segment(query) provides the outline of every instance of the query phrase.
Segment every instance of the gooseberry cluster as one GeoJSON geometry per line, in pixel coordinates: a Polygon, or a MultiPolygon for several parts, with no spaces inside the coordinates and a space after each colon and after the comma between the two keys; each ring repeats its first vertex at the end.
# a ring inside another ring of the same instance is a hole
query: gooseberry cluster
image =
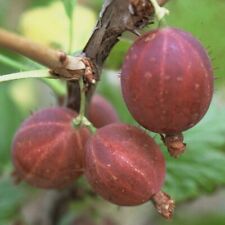
{"type": "MultiPolygon", "coordinates": [[[[36,187],[45,188],[63,188],[73,183],[83,172],[94,191],[105,199],[117,205],[128,206],[139,205],[151,199],[158,211],[166,218],[171,218],[174,207],[174,202],[167,194],[161,191],[162,186],[165,178],[166,168],[165,160],[159,146],[155,142],[145,131],[137,127],[120,123],[115,110],[103,97],[94,95],[87,110],[87,117],[98,129],[93,135],[85,125],[74,127],[72,121],[79,115],[69,109],[61,107],[45,109],[35,113],[22,124],[15,136],[12,148],[13,161],[17,175],[36,187]]],[[[213,74],[209,58],[200,43],[188,33],[174,28],[164,28],[152,31],[140,37],[129,50],[122,69],[121,80],[122,93],[126,104],[130,112],[138,123],[150,131],[160,134],[171,155],[175,157],[179,156],[185,149],[182,132],[192,127],[201,120],[208,108],[213,94],[213,74]]]]}
{"type": "MultiPolygon", "coordinates": [[[[78,114],[76,112],[64,107],[56,107],[52,108],[47,108],[35,113],[22,123],[14,138],[12,146],[12,156],[15,169],[15,174],[18,179],[21,179],[26,181],[32,185],[41,188],[55,188],[59,189],[64,188],[72,184],[84,171],[84,147],[90,135],[90,131],[84,126],[75,129],[72,123],[73,119],[77,117],[78,114]]],[[[118,118],[116,113],[110,103],[101,96],[95,95],[90,103],[89,112],[89,120],[98,126],[104,126],[110,123],[117,122],[118,118]],[[101,110],[101,114],[96,113],[101,110]]]]}

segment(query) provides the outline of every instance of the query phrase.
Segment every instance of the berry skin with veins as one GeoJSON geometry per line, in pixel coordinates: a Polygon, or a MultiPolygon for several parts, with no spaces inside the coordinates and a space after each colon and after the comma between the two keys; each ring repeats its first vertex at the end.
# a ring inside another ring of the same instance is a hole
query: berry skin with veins
{"type": "Polygon", "coordinates": [[[198,40],[195,39],[191,34],[175,28],[165,27],[167,28],[158,29],[145,34],[136,41],[130,49],[127,55],[122,69],[121,80],[122,91],[124,99],[129,110],[137,122],[151,131],[162,134],[163,140],[167,145],[171,155],[177,157],[184,151],[185,145],[182,141],[183,139],[182,132],[192,127],[200,121],[207,111],[211,102],[213,93],[213,73],[210,60],[206,52],[198,40]]]}
{"type": "Polygon", "coordinates": [[[88,110],[88,117],[89,119],[93,124],[96,128],[100,128],[111,123],[119,122],[119,119],[116,111],[110,103],[110,102],[100,95],[94,95],[91,100],[90,103],[88,110]]]}
{"type": "Polygon", "coordinates": [[[158,211],[166,218],[171,218],[175,204],[171,198],[160,190],[164,182],[165,174],[165,161],[159,147],[152,138],[143,131],[136,127],[120,123],[113,123],[97,130],[96,134],[91,137],[87,143],[85,155],[85,174],[90,184],[95,191],[97,193],[105,199],[115,204],[123,206],[132,206],[142,204],[152,199],[158,211]]]}
{"type": "Polygon", "coordinates": [[[14,138],[12,146],[12,157],[16,175],[21,179],[36,187],[43,188],[49,188],[60,189],[71,185],[83,172],[84,160],[83,162],[84,154],[83,147],[89,136],[89,131],[85,128],[74,129],[72,126],[72,120],[77,114],[73,111],[69,109],[61,107],[57,107],[53,108],[47,108],[35,113],[25,120],[18,130],[14,138]]]}

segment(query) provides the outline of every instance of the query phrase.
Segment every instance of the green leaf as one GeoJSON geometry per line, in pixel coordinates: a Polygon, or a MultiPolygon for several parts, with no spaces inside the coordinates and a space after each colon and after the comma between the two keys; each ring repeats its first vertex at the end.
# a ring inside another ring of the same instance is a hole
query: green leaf
{"type": "Polygon", "coordinates": [[[4,0],[0,1],[1,8],[0,9],[0,26],[4,26],[5,24],[5,18],[7,17],[7,13],[10,7],[12,7],[12,0],[6,1],[2,1],[4,0]]]}
{"type": "Polygon", "coordinates": [[[185,141],[187,144],[187,151],[178,159],[174,159],[166,154],[167,164],[167,176],[164,190],[170,194],[179,202],[184,201],[191,198],[195,198],[204,194],[213,192],[217,188],[225,184],[225,127],[223,122],[225,119],[225,108],[219,105],[220,104],[215,100],[211,106],[210,109],[202,121],[195,127],[184,133],[185,141]]]}
{"type": "Polygon", "coordinates": [[[9,86],[8,84],[6,85],[0,85],[0,119],[1,123],[0,130],[0,175],[3,171],[5,166],[6,166],[11,163],[10,158],[10,150],[12,137],[15,131],[22,119],[22,117],[21,113],[18,109],[18,107],[12,98],[9,92],[9,86]]]}
{"type": "Polygon", "coordinates": [[[35,1],[37,0],[32,0],[31,3],[29,2],[31,8],[35,7],[44,6],[42,5],[47,5],[52,2],[56,0],[41,0],[35,1]]]}
{"type": "Polygon", "coordinates": [[[63,6],[61,1],[55,1],[49,5],[44,7],[40,7],[24,12],[19,22],[19,27],[21,32],[25,37],[44,45],[53,46],[59,48],[64,51],[73,50],[72,52],[81,51],[86,44],[91,34],[96,23],[96,15],[94,11],[89,8],[77,3],[75,9],[74,7],[73,21],[70,20],[66,14],[63,6]],[[74,32],[73,38],[71,38],[71,32],[73,28],[74,32]],[[81,26],[81,21],[85,21],[85,26],[81,26]],[[72,41],[72,49],[71,46],[71,39],[72,41]],[[54,25],[57,24],[57,26],[54,25]]]}
{"type": "Polygon", "coordinates": [[[15,60],[6,56],[0,54],[0,63],[2,63],[9,66],[9,67],[20,70],[23,70],[27,72],[11,73],[8,75],[4,75],[0,76],[0,83],[4,81],[8,81],[13,80],[25,78],[40,78],[40,80],[44,82],[49,88],[51,88],[54,93],[58,96],[65,96],[66,94],[66,89],[64,85],[58,80],[48,79],[44,77],[47,77],[48,71],[44,70],[38,70],[30,71],[26,71],[30,69],[30,67],[37,67],[40,65],[32,65],[33,62],[31,61],[24,61],[27,63],[31,63],[31,66],[25,65],[20,62],[18,62],[15,60]],[[43,72],[43,71],[44,71],[44,75],[43,72]]]}
{"type": "Polygon", "coordinates": [[[17,61],[4,55],[0,54],[0,63],[4,64],[10,67],[20,70],[28,70],[28,67],[17,61]]]}
{"type": "Polygon", "coordinates": [[[112,104],[115,108],[122,122],[123,121],[124,123],[135,124],[136,124],[129,112],[122,98],[121,94],[121,90],[117,84],[118,84],[119,80],[119,76],[120,76],[119,72],[112,71],[112,72],[106,70],[102,72],[104,73],[103,74],[99,83],[97,91],[102,95],[106,97],[112,104]]]}
{"type": "Polygon", "coordinates": [[[170,10],[170,14],[167,18],[167,21],[170,26],[174,26],[190,32],[203,43],[203,44],[207,49],[211,58],[212,58],[214,68],[218,68],[215,70],[216,76],[223,77],[225,76],[225,70],[224,63],[225,53],[223,50],[225,47],[225,43],[224,39],[218,37],[224,37],[225,33],[224,25],[225,15],[224,1],[218,0],[208,0],[200,1],[191,0],[187,1],[168,1],[168,4],[166,6],[170,10]]]}
{"type": "Polygon", "coordinates": [[[107,68],[117,70],[121,69],[125,56],[125,55],[127,52],[132,43],[133,42],[127,39],[121,39],[114,47],[111,52],[108,58],[107,57],[106,66],[107,68]]]}
{"type": "Polygon", "coordinates": [[[62,0],[67,17],[68,15],[69,21],[69,47],[68,52],[71,54],[73,50],[72,47],[73,45],[74,33],[73,16],[74,8],[76,4],[76,0],[62,0]]]}
{"type": "Polygon", "coordinates": [[[28,193],[24,191],[26,190],[20,185],[21,186],[16,186],[13,184],[11,179],[9,175],[5,176],[1,178],[0,179],[0,197],[1,201],[0,202],[0,224],[4,224],[14,219],[15,219],[15,215],[17,214],[20,207],[26,198],[28,193]]]}
{"type": "Polygon", "coordinates": [[[61,0],[64,6],[66,14],[70,20],[72,20],[74,8],[76,4],[77,0],[61,0]]]}

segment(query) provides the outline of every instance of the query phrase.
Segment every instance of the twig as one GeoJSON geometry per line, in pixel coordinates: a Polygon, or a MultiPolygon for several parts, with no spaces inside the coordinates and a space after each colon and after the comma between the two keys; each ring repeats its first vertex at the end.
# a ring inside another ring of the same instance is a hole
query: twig
{"type": "Polygon", "coordinates": [[[51,69],[53,73],[58,75],[60,79],[61,78],[70,79],[79,79],[79,72],[86,69],[85,65],[82,61],[83,57],[76,57],[68,56],[64,53],[60,51],[56,50],[43,46],[25,38],[7,31],[0,29],[0,46],[4,47],[17,52],[51,69]]]}
{"type": "Polygon", "coordinates": [[[63,53],[54,50],[43,46],[33,42],[27,39],[14,34],[9,32],[2,29],[0,29],[0,45],[3,47],[10,49],[19,53],[44,65],[49,68],[54,68],[61,67],[62,65],[61,61],[59,60],[61,56],[63,53]]]}
{"type": "MultiPolygon", "coordinates": [[[[102,68],[105,61],[111,50],[114,46],[119,40],[118,38],[126,31],[134,31],[147,25],[149,21],[153,19],[154,8],[149,0],[106,0],[102,10],[100,14],[100,17],[98,22],[91,37],[90,38],[83,51],[86,57],[90,58],[96,70],[96,80],[99,80],[102,68]]],[[[78,82],[68,82],[68,95],[67,106],[77,111],[79,111],[80,104],[79,103],[80,96],[79,93],[79,86],[78,82]]],[[[91,86],[87,91],[87,96],[90,98],[94,91],[95,86],[91,86]]],[[[159,4],[161,5],[165,4],[168,0],[158,0],[159,4]]]]}

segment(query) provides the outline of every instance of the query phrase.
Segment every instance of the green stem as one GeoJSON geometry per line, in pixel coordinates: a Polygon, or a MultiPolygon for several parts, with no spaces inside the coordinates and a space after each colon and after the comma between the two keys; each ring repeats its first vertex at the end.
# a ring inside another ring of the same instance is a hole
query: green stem
{"type": "Polygon", "coordinates": [[[73,14],[72,14],[69,24],[69,47],[68,51],[70,55],[72,52],[73,44],[74,32],[73,25],[74,27],[73,18],[73,14]]]}
{"type": "Polygon", "coordinates": [[[73,125],[75,128],[78,127],[85,126],[94,134],[96,132],[96,128],[93,125],[85,116],[85,110],[86,100],[86,96],[84,90],[84,84],[82,76],[79,80],[80,94],[80,107],[79,116],[76,117],[73,121],[73,125]]]}
{"type": "MultiPolygon", "coordinates": [[[[65,96],[66,94],[66,88],[57,80],[53,80],[41,77],[36,77],[38,78],[43,82],[50,88],[51,88],[54,93],[58,96],[65,96]]],[[[31,69],[28,65],[24,65],[21,63],[19,63],[13,59],[10,58],[6,56],[0,54],[0,62],[11,67],[12,68],[19,70],[21,70],[26,71],[31,69]]],[[[20,75],[18,79],[24,78],[20,75]]],[[[13,80],[13,75],[11,75],[11,80],[13,80]]],[[[7,75],[8,77],[9,80],[9,75],[7,75]]],[[[3,75],[2,78],[4,78],[3,75]]],[[[23,77],[26,78],[28,77],[23,77]]],[[[21,75],[21,72],[20,73],[21,75]]]]}
{"type": "Polygon", "coordinates": [[[43,70],[36,70],[23,72],[8,74],[9,75],[4,75],[0,76],[0,83],[3,82],[5,82],[19,79],[30,78],[49,78],[52,76],[47,72],[49,71],[45,69],[43,70]]]}
{"type": "Polygon", "coordinates": [[[159,28],[166,27],[168,26],[167,22],[165,18],[162,18],[159,22],[158,24],[159,28]]]}
{"type": "Polygon", "coordinates": [[[96,129],[92,123],[85,117],[84,118],[84,122],[85,126],[89,129],[92,134],[95,134],[97,129],[96,129]]]}
{"type": "Polygon", "coordinates": [[[71,1],[71,9],[72,7],[71,14],[69,16],[69,48],[68,50],[69,54],[72,54],[73,48],[72,50],[73,46],[74,32],[74,10],[76,6],[77,2],[78,1],[75,0],[71,1]]]}
{"type": "Polygon", "coordinates": [[[8,57],[1,54],[0,55],[0,62],[6,65],[19,70],[23,70],[24,71],[29,70],[28,66],[23,65],[22,63],[18,63],[18,62],[8,57]]]}

